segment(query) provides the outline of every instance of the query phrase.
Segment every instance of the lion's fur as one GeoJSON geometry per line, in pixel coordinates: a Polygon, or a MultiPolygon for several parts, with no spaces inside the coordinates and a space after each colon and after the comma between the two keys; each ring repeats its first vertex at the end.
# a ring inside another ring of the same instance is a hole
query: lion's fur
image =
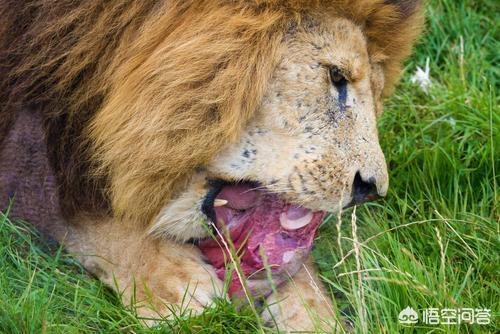
{"type": "Polygon", "coordinates": [[[7,129],[17,109],[25,105],[43,109],[47,130],[49,153],[61,186],[62,206],[70,213],[87,207],[105,209],[109,198],[113,213],[148,223],[195,168],[206,163],[229,142],[234,141],[259,105],[274,67],[280,56],[282,41],[289,31],[315,17],[344,16],[362,27],[368,42],[371,61],[382,63],[385,74],[384,93],[390,93],[400,71],[400,62],[408,55],[422,24],[422,14],[416,0],[333,0],[329,1],[237,0],[218,1],[202,0],[136,1],[132,0],[114,1],[34,0],[30,1],[0,0],[0,16],[3,22],[0,28],[0,100],[0,130],[7,129]]]}

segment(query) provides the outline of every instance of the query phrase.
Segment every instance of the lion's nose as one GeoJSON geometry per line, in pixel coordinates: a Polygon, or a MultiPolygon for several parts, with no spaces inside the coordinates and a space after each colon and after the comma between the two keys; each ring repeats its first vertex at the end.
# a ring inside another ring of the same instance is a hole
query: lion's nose
{"type": "Polygon", "coordinates": [[[357,205],[366,202],[375,200],[381,198],[377,190],[376,180],[374,176],[365,181],[361,176],[358,171],[355,175],[352,188],[352,197],[353,197],[351,205],[357,205]]]}

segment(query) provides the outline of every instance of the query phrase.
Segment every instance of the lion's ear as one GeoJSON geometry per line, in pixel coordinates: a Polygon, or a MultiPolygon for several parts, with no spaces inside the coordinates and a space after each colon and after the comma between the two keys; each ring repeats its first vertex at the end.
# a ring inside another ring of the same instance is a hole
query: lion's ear
{"type": "Polygon", "coordinates": [[[409,56],[412,48],[416,40],[422,31],[424,22],[423,9],[424,0],[386,0],[382,2],[362,2],[365,3],[371,3],[373,7],[367,9],[364,19],[364,31],[368,41],[369,50],[370,54],[375,55],[380,59],[385,59],[382,64],[385,77],[384,96],[391,95],[394,85],[398,79],[402,68],[401,64],[403,60],[409,56]]]}

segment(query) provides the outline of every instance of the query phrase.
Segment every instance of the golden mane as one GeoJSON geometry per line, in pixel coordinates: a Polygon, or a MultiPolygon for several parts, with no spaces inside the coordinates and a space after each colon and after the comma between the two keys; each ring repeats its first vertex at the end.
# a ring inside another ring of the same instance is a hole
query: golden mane
{"type": "Polygon", "coordinates": [[[7,127],[17,107],[35,106],[44,110],[52,162],[61,183],[61,195],[69,208],[82,208],[83,199],[91,199],[93,208],[109,198],[113,214],[126,216],[139,222],[149,222],[196,168],[206,163],[229,142],[234,141],[259,105],[270,77],[282,51],[283,37],[306,16],[343,16],[356,22],[365,32],[372,59],[383,63],[386,77],[385,94],[390,93],[400,71],[401,61],[407,56],[422,25],[422,17],[418,1],[348,0],[315,1],[243,0],[212,1],[206,0],[132,1],[69,1],[47,0],[30,1],[0,0],[0,13],[6,23],[0,30],[0,73],[4,78],[0,83],[0,128],[7,127]]]}

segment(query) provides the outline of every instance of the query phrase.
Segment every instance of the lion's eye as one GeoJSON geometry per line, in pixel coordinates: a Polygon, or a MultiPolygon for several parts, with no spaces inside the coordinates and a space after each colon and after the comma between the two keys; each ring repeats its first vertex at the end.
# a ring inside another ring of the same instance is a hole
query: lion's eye
{"type": "Polygon", "coordinates": [[[332,84],[336,89],[338,93],[338,105],[339,111],[344,112],[346,111],[347,105],[348,81],[337,66],[331,66],[329,70],[330,79],[332,84]]]}
{"type": "Polygon", "coordinates": [[[338,89],[341,87],[345,86],[347,84],[347,80],[342,73],[338,67],[334,66],[333,66],[329,68],[330,79],[333,85],[338,89]]]}

